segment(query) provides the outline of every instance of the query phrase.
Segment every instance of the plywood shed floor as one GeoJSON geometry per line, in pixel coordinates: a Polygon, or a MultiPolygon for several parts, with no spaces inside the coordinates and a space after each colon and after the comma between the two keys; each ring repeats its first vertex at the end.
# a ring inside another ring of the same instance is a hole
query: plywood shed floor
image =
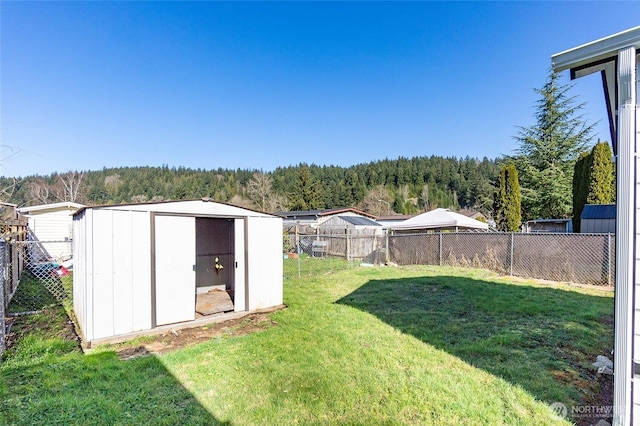
{"type": "Polygon", "coordinates": [[[215,289],[205,293],[196,295],[196,312],[202,315],[210,315],[223,312],[234,311],[234,305],[228,292],[215,289]]]}

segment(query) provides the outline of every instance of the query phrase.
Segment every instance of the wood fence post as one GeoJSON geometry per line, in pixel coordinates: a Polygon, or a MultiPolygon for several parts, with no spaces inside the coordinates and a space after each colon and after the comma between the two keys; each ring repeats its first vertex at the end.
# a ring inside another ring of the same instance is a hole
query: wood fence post
{"type": "Polygon", "coordinates": [[[346,246],[345,244],[346,252],[346,258],[349,262],[351,260],[350,257],[350,232],[348,227],[345,228],[346,240],[346,246]]]}

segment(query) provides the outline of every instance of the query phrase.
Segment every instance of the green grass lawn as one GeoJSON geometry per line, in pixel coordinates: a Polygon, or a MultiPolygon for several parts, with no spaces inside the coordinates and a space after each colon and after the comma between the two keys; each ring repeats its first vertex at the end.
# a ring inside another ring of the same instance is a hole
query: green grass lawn
{"type": "MultiPolygon", "coordinates": [[[[589,366],[599,354],[607,355],[613,343],[613,298],[611,292],[556,285],[517,283],[498,278],[485,271],[436,267],[384,268],[348,268],[320,276],[285,279],[285,309],[269,315],[278,324],[244,336],[222,336],[197,345],[161,355],[121,361],[113,349],[104,348],[83,356],[72,341],[65,339],[63,310],[46,317],[34,316],[16,326],[28,331],[6,354],[0,366],[0,424],[210,424],[257,425],[305,424],[534,425],[565,424],[548,406],[560,401],[569,407],[586,403],[598,390],[589,366]]],[[[297,263],[293,259],[285,260],[285,270],[296,271],[297,263]]]]}

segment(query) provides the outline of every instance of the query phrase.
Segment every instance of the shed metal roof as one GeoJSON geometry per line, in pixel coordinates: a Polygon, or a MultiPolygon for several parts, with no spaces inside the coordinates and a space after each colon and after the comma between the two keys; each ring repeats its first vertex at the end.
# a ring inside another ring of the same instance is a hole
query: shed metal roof
{"type": "Polygon", "coordinates": [[[353,225],[360,226],[382,226],[381,224],[374,221],[370,219],[364,217],[354,216],[342,216],[342,215],[337,217],[353,225]]]}
{"type": "Polygon", "coordinates": [[[592,205],[588,204],[584,206],[581,216],[581,219],[616,219],[616,204],[596,204],[592,205]]]}

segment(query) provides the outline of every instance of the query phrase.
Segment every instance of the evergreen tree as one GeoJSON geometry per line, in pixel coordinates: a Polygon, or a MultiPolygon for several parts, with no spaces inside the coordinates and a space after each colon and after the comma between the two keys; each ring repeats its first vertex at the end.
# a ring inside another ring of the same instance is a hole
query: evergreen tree
{"type": "Polygon", "coordinates": [[[612,153],[608,143],[599,141],[593,148],[591,154],[590,175],[588,193],[586,201],[589,204],[609,204],[615,202],[615,192],[614,165],[612,159],[612,153]]]}
{"type": "Polygon", "coordinates": [[[582,153],[576,163],[574,168],[573,187],[573,228],[574,232],[580,232],[580,217],[585,204],[609,204],[615,202],[615,174],[611,151],[608,142],[598,142],[591,151],[582,153]]]}
{"type": "Polygon", "coordinates": [[[592,158],[592,154],[588,152],[583,152],[578,159],[574,167],[573,186],[573,201],[572,205],[573,209],[572,223],[573,223],[573,232],[580,232],[580,217],[584,206],[587,202],[590,178],[589,177],[592,158]]]}
{"type": "Polygon", "coordinates": [[[521,212],[521,203],[520,188],[518,180],[518,173],[515,165],[511,164],[502,168],[498,176],[494,200],[494,217],[498,230],[505,232],[517,232],[520,228],[522,219],[521,212]]]}
{"type": "Polygon", "coordinates": [[[296,174],[296,179],[293,192],[289,196],[291,210],[306,210],[317,209],[321,207],[321,197],[318,190],[318,186],[313,177],[309,168],[306,164],[302,164],[296,174]]]}
{"type": "Polygon", "coordinates": [[[521,127],[516,138],[520,143],[515,160],[522,188],[522,202],[525,219],[542,218],[561,218],[570,216],[572,209],[572,186],[574,166],[579,155],[590,140],[593,125],[587,125],[577,113],[583,108],[583,104],[575,104],[575,98],[568,93],[572,86],[560,84],[558,72],[551,71],[543,88],[535,90],[540,96],[535,114],[536,124],[526,128],[521,127]]]}

